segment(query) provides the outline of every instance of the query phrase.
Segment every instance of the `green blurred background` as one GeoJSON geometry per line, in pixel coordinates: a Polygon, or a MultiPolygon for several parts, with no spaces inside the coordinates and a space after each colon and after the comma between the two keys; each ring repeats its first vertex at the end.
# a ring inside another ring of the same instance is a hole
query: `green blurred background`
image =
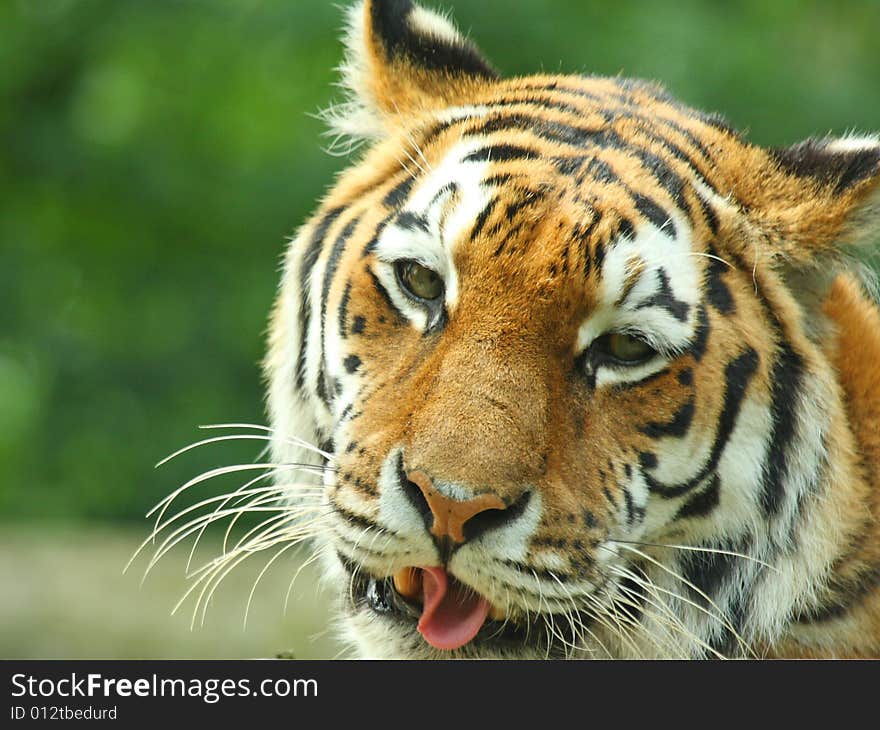
{"type": "MultiPolygon", "coordinates": [[[[326,0],[5,0],[0,9],[0,657],[265,656],[288,650],[303,658],[337,653],[311,570],[298,579],[286,615],[281,608],[288,583],[302,555],[279,561],[257,592],[247,629],[242,627],[243,605],[260,564],[233,574],[214,599],[204,627],[189,631],[189,614],[168,616],[184,589],[184,552],[167,558],[141,588],[138,573],[122,576],[121,569],[149,528],[143,514],[173,488],[206,468],[254,460],[260,450],[251,444],[223,444],[194,451],[156,471],[159,458],[202,436],[198,424],[234,421],[265,423],[259,362],[285,238],[302,222],[346,160],[327,154],[316,112],[339,96],[334,69],[340,58],[341,9],[326,0]]],[[[507,75],[540,70],[632,75],[660,80],[677,96],[695,106],[720,112],[758,143],[778,146],[817,134],[880,130],[880,1],[610,2],[575,0],[446,0],[459,24],[507,75]]]]}

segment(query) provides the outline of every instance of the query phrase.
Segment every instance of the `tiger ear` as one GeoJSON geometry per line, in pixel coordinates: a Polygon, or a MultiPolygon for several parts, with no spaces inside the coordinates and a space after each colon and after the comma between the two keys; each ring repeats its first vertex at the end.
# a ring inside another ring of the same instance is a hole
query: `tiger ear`
{"type": "MultiPolygon", "coordinates": [[[[737,172],[736,194],[750,222],[756,226],[767,246],[763,248],[771,263],[808,310],[820,303],[837,273],[844,268],[863,268],[864,259],[877,251],[875,244],[880,243],[880,136],[854,137],[811,139],[787,148],[765,150],[752,147],[753,157],[742,163],[737,172]]],[[[741,253],[748,259],[755,253],[744,249],[741,253]]]]}
{"type": "Polygon", "coordinates": [[[499,76],[478,49],[461,35],[449,20],[408,0],[364,0],[349,10],[345,60],[341,67],[343,86],[348,90],[348,100],[330,111],[327,116],[333,133],[355,138],[382,138],[397,126],[399,117],[463,103],[474,91],[499,76]]]}
{"type": "Polygon", "coordinates": [[[747,164],[742,171],[747,177],[739,187],[741,200],[770,243],[773,252],[793,267],[825,266],[831,260],[858,256],[861,250],[880,240],[880,137],[879,136],[810,139],[790,147],[763,151],[766,155],[757,171],[747,164]]]}

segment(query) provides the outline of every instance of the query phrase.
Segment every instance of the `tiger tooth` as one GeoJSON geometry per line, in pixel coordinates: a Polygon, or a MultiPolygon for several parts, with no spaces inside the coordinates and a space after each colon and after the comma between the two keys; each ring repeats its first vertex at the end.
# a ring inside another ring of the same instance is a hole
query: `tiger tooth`
{"type": "Polygon", "coordinates": [[[504,620],[506,616],[505,610],[499,607],[494,604],[490,604],[490,608],[488,614],[491,619],[497,621],[504,620]]]}
{"type": "Polygon", "coordinates": [[[421,570],[413,567],[406,567],[396,572],[393,576],[393,583],[395,588],[400,595],[409,600],[417,599],[421,593],[421,570]]]}

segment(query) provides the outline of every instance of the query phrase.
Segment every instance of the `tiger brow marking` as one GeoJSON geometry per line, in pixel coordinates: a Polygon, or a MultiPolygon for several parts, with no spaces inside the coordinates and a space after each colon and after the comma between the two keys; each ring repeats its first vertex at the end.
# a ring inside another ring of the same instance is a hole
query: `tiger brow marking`
{"type": "Polygon", "coordinates": [[[656,271],[659,282],[659,289],[649,297],[634,307],[639,310],[654,307],[663,309],[680,322],[687,322],[691,306],[686,302],[676,298],[671,288],[668,274],[664,268],[657,268],[656,271]]]}
{"type": "Polygon", "coordinates": [[[402,211],[393,220],[393,224],[400,228],[410,231],[421,231],[425,233],[430,233],[430,228],[429,223],[425,215],[416,213],[412,211],[402,211]]]}

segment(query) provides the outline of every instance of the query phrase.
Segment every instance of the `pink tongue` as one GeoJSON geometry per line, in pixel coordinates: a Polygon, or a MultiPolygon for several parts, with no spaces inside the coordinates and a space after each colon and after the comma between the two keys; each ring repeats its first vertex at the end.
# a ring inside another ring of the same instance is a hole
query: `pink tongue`
{"type": "Polygon", "coordinates": [[[418,624],[418,629],[428,643],[435,648],[450,650],[460,648],[473,639],[479,631],[486,619],[490,606],[487,600],[479,596],[449,576],[442,567],[422,568],[423,611],[418,624]]]}

